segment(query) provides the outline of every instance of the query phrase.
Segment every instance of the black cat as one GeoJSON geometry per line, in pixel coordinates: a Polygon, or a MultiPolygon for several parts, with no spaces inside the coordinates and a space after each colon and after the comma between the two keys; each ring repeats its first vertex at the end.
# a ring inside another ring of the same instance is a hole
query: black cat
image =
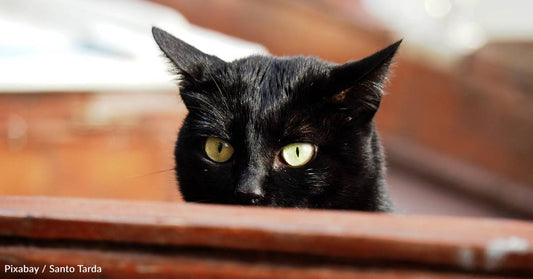
{"type": "Polygon", "coordinates": [[[191,202],[310,208],[345,209],[371,211],[391,211],[391,206],[384,178],[384,156],[373,118],[379,106],[382,94],[382,86],[392,59],[400,45],[399,41],[376,53],[361,60],[338,65],[322,61],[312,57],[287,57],[253,56],[229,62],[204,53],[158,28],[153,28],[152,32],[156,42],[172,63],[179,78],[180,94],[189,112],[180,131],[175,150],[176,168],[180,189],[185,200],[191,202]]]}

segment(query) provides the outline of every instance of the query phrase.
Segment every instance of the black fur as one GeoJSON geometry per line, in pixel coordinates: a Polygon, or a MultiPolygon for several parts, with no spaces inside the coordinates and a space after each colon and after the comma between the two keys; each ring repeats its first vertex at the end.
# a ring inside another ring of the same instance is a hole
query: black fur
{"type": "Polygon", "coordinates": [[[290,57],[252,56],[227,63],[216,57],[205,54],[162,30],[153,27],[153,34],[157,43],[176,69],[180,80],[180,94],[189,112],[180,131],[175,152],[180,189],[185,200],[191,202],[255,205],[286,207],[343,209],[371,211],[390,211],[391,207],[384,179],[384,158],[379,138],[374,126],[373,117],[379,106],[382,94],[382,86],[392,59],[399,46],[400,41],[364,59],[340,65],[333,64],[310,57],[290,57]],[[302,168],[289,167],[281,162],[279,156],[280,149],[286,145],[295,142],[308,142],[318,146],[315,158],[302,168]],[[216,137],[226,140],[234,147],[234,156],[226,163],[216,163],[205,157],[204,146],[206,137],[216,137]]]}

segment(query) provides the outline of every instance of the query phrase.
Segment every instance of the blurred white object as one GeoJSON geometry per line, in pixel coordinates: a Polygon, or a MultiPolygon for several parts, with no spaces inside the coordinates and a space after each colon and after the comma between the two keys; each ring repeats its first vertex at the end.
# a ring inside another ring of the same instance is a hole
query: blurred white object
{"type": "Polygon", "coordinates": [[[156,26],[166,30],[194,46],[207,53],[216,55],[228,61],[253,54],[263,54],[268,53],[264,47],[189,24],[180,14],[171,9],[148,2],[137,0],[0,0],[0,76],[0,92],[93,91],[120,90],[175,90],[174,77],[168,73],[169,66],[152,38],[151,27],[156,26]]]}
{"type": "Polygon", "coordinates": [[[404,38],[404,44],[411,45],[412,54],[417,55],[429,54],[428,58],[452,61],[482,46],[488,41],[517,40],[533,40],[533,21],[531,15],[533,8],[533,1],[527,0],[510,0],[506,1],[496,0],[406,0],[401,1],[391,0],[362,0],[367,10],[382,21],[389,29],[394,31],[399,36],[404,38]]]}

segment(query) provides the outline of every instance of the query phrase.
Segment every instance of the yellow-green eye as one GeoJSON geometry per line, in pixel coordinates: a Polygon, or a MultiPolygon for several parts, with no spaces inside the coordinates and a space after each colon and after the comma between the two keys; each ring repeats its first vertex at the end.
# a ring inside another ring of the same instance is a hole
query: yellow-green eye
{"type": "Polygon", "coordinates": [[[309,143],[294,143],[286,146],[282,148],[281,154],[285,162],[289,165],[293,167],[298,167],[302,166],[306,164],[313,158],[315,151],[315,146],[309,143]]]}
{"type": "Polygon", "coordinates": [[[228,161],[232,157],[234,150],[232,146],[227,142],[221,139],[213,137],[208,137],[205,143],[205,152],[208,157],[215,162],[222,163],[228,161]]]}

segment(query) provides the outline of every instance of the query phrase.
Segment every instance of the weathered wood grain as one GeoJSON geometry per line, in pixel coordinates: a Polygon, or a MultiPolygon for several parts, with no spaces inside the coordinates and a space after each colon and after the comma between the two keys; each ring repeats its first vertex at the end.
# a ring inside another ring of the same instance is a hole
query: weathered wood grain
{"type": "MultiPolygon", "coordinates": [[[[176,253],[183,258],[197,258],[200,265],[202,258],[217,255],[241,255],[230,261],[251,268],[257,264],[254,259],[261,259],[276,268],[281,268],[285,261],[269,262],[275,258],[301,258],[294,268],[303,272],[305,267],[319,266],[322,261],[335,270],[335,265],[363,268],[367,272],[369,266],[381,272],[397,270],[423,272],[508,275],[533,276],[533,223],[499,219],[482,219],[410,216],[330,211],[260,208],[168,203],[50,198],[0,197],[0,235],[3,239],[0,251],[0,263],[5,261],[52,263],[55,259],[46,255],[55,255],[63,261],[70,260],[74,262],[90,254],[103,264],[110,264],[103,256],[108,252],[119,253],[112,260],[121,261],[139,252],[157,262],[157,255],[171,258],[176,253]],[[189,255],[183,251],[196,251],[194,256],[189,255]],[[23,249],[35,249],[26,254],[23,249]],[[195,254],[199,248],[203,257],[195,254]],[[73,258],[67,257],[71,251],[73,258]]],[[[225,258],[218,256],[217,265],[225,258]]]]}

